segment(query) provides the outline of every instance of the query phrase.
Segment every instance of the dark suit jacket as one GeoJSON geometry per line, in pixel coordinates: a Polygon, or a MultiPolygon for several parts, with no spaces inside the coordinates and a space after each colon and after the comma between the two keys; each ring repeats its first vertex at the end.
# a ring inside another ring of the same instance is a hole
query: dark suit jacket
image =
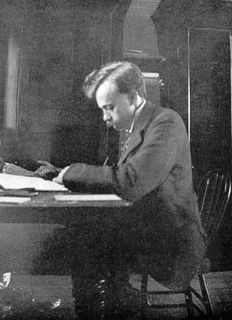
{"type": "MultiPolygon", "coordinates": [[[[191,276],[196,270],[196,266],[199,262],[203,251],[203,247],[201,235],[203,231],[201,227],[196,197],[192,187],[192,174],[190,148],[185,126],[180,116],[173,110],[155,106],[148,101],[137,119],[132,133],[122,152],[121,156],[116,167],[105,167],[88,165],[79,163],[71,165],[64,175],[63,180],[65,186],[73,190],[80,189],[87,191],[101,186],[109,192],[113,192],[128,200],[133,201],[136,214],[135,225],[140,226],[145,240],[149,238],[151,245],[147,253],[156,251],[159,258],[170,253],[170,261],[183,254],[185,259],[197,262],[191,270],[191,276]],[[182,251],[179,256],[176,250],[181,248],[183,242],[189,242],[185,250],[190,252],[195,245],[194,253],[189,257],[182,251]]],[[[182,270],[187,267],[182,264],[182,270]]],[[[171,263],[166,261],[166,265],[171,263]]]]}

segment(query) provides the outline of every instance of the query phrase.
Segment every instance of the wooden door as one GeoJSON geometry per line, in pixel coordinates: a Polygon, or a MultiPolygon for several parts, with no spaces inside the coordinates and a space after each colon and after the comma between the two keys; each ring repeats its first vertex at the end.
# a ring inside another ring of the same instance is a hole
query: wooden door
{"type": "Polygon", "coordinates": [[[231,169],[231,63],[230,40],[230,32],[226,30],[195,28],[190,28],[188,34],[188,128],[192,154],[193,166],[197,175],[201,175],[210,169],[219,167],[229,170],[231,169]]]}

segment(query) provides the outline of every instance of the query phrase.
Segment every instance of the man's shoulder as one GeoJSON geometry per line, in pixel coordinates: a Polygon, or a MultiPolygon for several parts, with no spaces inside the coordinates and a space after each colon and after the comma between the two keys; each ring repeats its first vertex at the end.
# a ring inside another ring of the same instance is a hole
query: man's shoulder
{"type": "Polygon", "coordinates": [[[174,110],[173,109],[160,106],[156,105],[152,103],[148,102],[148,107],[152,109],[153,109],[152,115],[154,120],[163,119],[171,119],[175,121],[182,122],[183,122],[183,120],[179,113],[174,110]]]}

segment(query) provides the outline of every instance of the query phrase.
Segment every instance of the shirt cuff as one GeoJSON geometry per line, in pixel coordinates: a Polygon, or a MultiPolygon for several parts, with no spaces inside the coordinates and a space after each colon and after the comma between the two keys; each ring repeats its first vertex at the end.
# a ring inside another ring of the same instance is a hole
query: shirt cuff
{"type": "Polygon", "coordinates": [[[59,173],[59,176],[62,181],[63,181],[63,177],[65,173],[70,167],[71,166],[66,166],[66,167],[62,169],[59,173]]]}

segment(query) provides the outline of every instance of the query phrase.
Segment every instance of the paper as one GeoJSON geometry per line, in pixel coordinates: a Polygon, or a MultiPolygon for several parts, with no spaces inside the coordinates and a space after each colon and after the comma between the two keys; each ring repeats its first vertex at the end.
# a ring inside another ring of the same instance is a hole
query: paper
{"type": "Polygon", "coordinates": [[[32,188],[36,189],[38,191],[67,191],[68,189],[62,185],[52,181],[45,180],[41,178],[35,177],[30,177],[15,175],[0,173],[0,186],[4,189],[15,189],[32,188]]]}
{"type": "Polygon", "coordinates": [[[28,201],[32,198],[26,197],[15,197],[1,196],[0,199],[0,203],[23,203],[28,201]]]}
{"type": "Polygon", "coordinates": [[[54,196],[57,201],[121,201],[122,199],[118,196],[114,194],[71,194],[67,195],[56,195],[54,196]]]}

